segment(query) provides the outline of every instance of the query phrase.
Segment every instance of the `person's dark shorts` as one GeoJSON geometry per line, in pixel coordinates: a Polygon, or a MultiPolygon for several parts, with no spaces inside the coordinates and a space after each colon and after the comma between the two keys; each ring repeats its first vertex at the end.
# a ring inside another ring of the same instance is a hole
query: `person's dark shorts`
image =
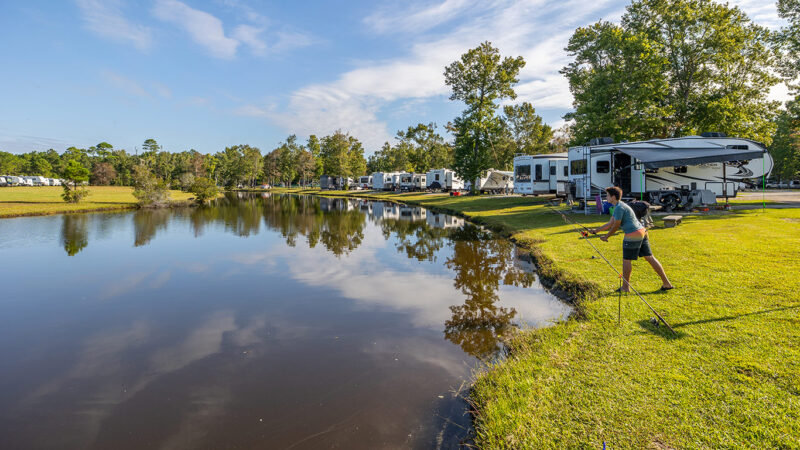
{"type": "Polygon", "coordinates": [[[623,259],[628,260],[636,260],[640,257],[652,256],[652,252],[650,248],[648,237],[646,236],[640,240],[633,240],[623,239],[623,259]]]}

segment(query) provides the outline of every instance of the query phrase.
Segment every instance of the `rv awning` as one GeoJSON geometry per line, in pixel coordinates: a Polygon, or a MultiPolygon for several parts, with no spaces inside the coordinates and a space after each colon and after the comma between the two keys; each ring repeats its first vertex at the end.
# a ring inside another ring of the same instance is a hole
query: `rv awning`
{"type": "Polygon", "coordinates": [[[684,166],[708,163],[747,160],[763,157],[763,150],[753,149],[744,150],[740,149],[714,148],[649,148],[615,147],[615,150],[622,152],[644,163],[645,168],[650,169],[673,166],[684,166]]]}

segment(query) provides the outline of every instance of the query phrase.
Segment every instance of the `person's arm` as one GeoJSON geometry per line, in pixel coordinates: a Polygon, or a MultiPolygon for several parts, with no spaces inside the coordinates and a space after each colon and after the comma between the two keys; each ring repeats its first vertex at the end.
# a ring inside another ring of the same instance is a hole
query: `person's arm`
{"type": "Polygon", "coordinates": [[[612,217],[607,223],[600,227],[590,230],[592,234],[596,234],[602,231],[608,230],[608,229],[612,228],[613,225],[615,221],[616,220],[612,217]]]}
{"type": "Polygon", "coordinates": [[[606,241],[620,228],[621,224],[621,220],[612,219],[613,224],[611,225],[610,229],[606,235],[600,237],[601,240],[606,241]]]}

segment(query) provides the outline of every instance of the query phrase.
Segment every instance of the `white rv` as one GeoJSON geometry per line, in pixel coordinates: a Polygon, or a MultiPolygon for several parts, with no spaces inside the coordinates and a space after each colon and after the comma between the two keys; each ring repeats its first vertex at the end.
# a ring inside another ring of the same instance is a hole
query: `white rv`
{"type": "Polygon", "coordinates": [[[6,186],[6,178],[4,176],[0,176],[0,186],[6,186]]]}
{"type": "Polygon", "coordinates": [[[371,176],[360,176],[358,180],[358,186],[362,189],[369,189],[372,187],[372,183],[373,177],[371,176]]]}
{"type": "MultiPolygon", "coordinates": [[[[476,190],[482,193],[494,193],[498,194],[505,193],[507,187],[509,191],[514,190],[514,173],[509,171],[503,171],[492,169],[488,169],[485,177],[479,178],[476,181],[476,190]]],[[[465,189],[471,189],[473,183],[467,182],[465,185],[465,189]]]]}
{"type": "Polygon", "coordinates": [[[378,190],[393,190],[393,179],[395,176],[399,176],[399,172],[377,172],[372,174],[373,178],[372,185],[373,189],[378,190]]]}
{"type": "Polygon", "coordinates": [[[22,176],[21,179],[20,185],[27,186],[35,186],[34,182],[33,177],[27,176],[22,176]]]}
{"type": "Polygon", "coordinates": [[[590,145],[569,148],[570,193],[578,200],[592,199],[607,187],[614,185],[619,186],[626,196],[641,198],[655,205],[661,205],[666,211],[691,205],[702,194],[703,198],[735,197],[741,183],[749,183],[769,174],[773,167],[773,161],[763,144],[745,139],[725,137],[719,133],[709,133],[702,136],[696,136],[635,142],[613,143],[609,138],[593,139],[590,145]]]}
{"type": "Polygon", "coordinates": [[[400,189],[404,191],[421,191],[426,189],[426,174],[412,173],[405,173],[401,174],[400,181],[400,189]]]}
{"type": "Polygon", "coordinates": [[[5,177],[6,181],[6,185],[9,186],[16,186],[22,184],[23,180],[19,177],[15,176],[7,176],[5,177]]]}
{"type": "Polygon", "coordinates": [[[464,188],[464,184],[462,180],[456,176],[454,171],[447,169],[432,169],[426,173],[426,184],[428,189],[433,190],[441,190],[445,191],[460,190],[464,188]]]}
{"type": "Polygon", "coordinates": [[[514,192],[523,195],[534,195],[550,193],[556,193],[559,181],[566,183],[569,179],[568,166],[568,152],[560,153],[533,155],[516,155],[514,159],[514,192]]]}
{"type": "Polygon", "coordinates": [[[50,187],[51,186],[61,186],[62,184],[61,180],[56,178],[50,178],[52,179],[48,179],[50,187]]]}
{"type": "Polygon", "coordinates": [[[392,190],[396,190],[400,188],[401,176],[408,174],[405,172],[399,172],[392,174],[391,183],[391,188],[392,190]]]}

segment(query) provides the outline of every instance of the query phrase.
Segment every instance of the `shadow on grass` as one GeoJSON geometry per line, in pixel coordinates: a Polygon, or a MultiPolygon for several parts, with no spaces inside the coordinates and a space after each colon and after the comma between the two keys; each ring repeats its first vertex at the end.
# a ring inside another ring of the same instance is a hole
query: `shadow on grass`
{"type": "Polygon", "coordinates": [[[793,305],[782,307],[769,309],[734,315],[724,316],[713,318],[703,319],[675,324],[673,328],[683,327],[693,325],[734,320],[737,319],[749,316],[765,314],[773,312],[791,310],[800,308],[800,305],[793,305]]]}
{"type": "MultiPolygon", "coordinates": [[[[648,320],[641,320],[637,321],[640,327],[646,332],[660,336],[668,340],[674,340],[681,339],[689,335],[688,334],[680,331],[673,332],[655,317],[648,320]]],[[[672,329],[677,328],[673,324],[672,329]]]]}

